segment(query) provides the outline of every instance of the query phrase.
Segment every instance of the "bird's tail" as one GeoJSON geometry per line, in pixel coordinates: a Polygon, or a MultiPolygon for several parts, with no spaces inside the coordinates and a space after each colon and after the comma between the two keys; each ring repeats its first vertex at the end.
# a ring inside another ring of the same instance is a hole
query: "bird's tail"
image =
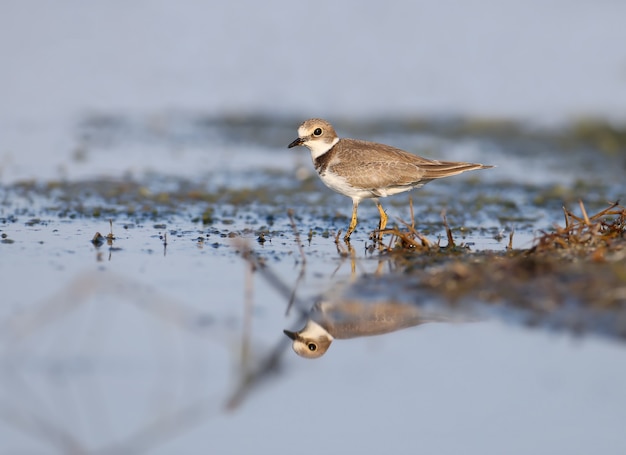
{"type": "Polygon", "coordinates": [[[424,172],[423,179],[431,180],[455,175],[472,170],[493,168],[494,166],[474,163],[456,162],[432,161],[427,163],[420,163],[420,167],[424,172]]]}

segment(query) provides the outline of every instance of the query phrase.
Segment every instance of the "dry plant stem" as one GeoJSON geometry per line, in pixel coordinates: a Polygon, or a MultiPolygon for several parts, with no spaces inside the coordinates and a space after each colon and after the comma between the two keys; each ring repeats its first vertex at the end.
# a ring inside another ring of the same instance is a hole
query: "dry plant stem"
{"type": "MultiPolygon", "coordinates": [[[[271,269],[264,264],[246,242],[241,239],[235,239],[235,243],[240,249],[242,258],[251,264],[253,271],[260,274],[263,278],[287,300],[291,298],[291,289],[283,282],[279,276],[274,273],[271,269]]],[[[304,302],[296,302],[299,307],[304,302]]]]}
{"type": "Polygon", "coordinates": [[[537,244],[526,253],[538,251],[551,251],[555,249],[570,250],[576,248],[583,253],[593,253],[597,259],[603,258],[605,251],[609,248],[614,239],[624,237],[624,220],[626,220],[626,209],[620,206],[618,202],[613,203],[608,207],[589,217],[582,201],[579,201],[583,217],[579,217],[564,208],[565,220],[565,227],[555,226],[555,232],[545,233],[537,240],[537,244]],[[606,216],[618,216],[619,218],[607,221],[606,216]]]}
{"type": "Polygon", "coordinates": [[[392,246],[395,242],[396,236],[392,234],[390,237],[390,239],[389,243],[387,247],[388,250],[391,250],[392,246]]]}
{"type": "MultiPolygon", "coordinates": [[[[419,239],[424,247],[430,248],[432,247],[432,243],[424,236],[420,233],[413,227],[406,222],[402,220],[398,220],[409,229],[410,234],[411,234],[419,239]]],[[[396,236],[401,231],[398,231],[400,230],[396,231],[396,236]]]]}
{"type": "MultiPolygon", "coordinates": [[[[255,368],[243,376],[238,386],[233,393],[227,400],[225,404],[225,409],[231,411],[237,408],[243,401],[250,392],[271,374],[279,370],[281,357],[288,351],[288,346],[289,342],[287,338],[282,336],[279,341],[271,351],[260,360],[255,368]]],[[[296,324],[302,325],[306,319],[303,316],[296,324]]]]}
{"type": "Polygon", "coordinates": [[[108,246],[112,246],[115,239],[112,229],[112,219],[109,219],[110,227],[110,232],[106,237],[106,241],[108,246]]]}
{"type": "Polygon", "coordinates": [[[588,227],[590,225],[590,221],[589,219],[583,203],[582,200],[579,200],[579,204],[585,221],[585,223],[588,227]]]}
{"type": "Polygon", "coordinates": [[[243,371],[246,371],[250,356],[250,342],[252,326],[252,318],[254,302],[253,303],[254,287],[253,277],[254,269],[254,265],[249,261],[246,268],[244,299],[244,314],[242,332],[241,359],[241,367],[243,371]]]}
{"type": "Polygon", "coordinates": [[[513,241],[514,231],[512,231],[509,236],[509,242],[507,246],[507,250],[513,250],[513,241]]]}
{"type": "Polygon", "coordinates": [[[293,215],[294,213],[292,209],[290,209],[287,211],[291,224],[292,230],[293,230],[298,247],[303,264],[303,267],[306,262],[306,257],[303,250],[299,233],[293,215]]]}
{"type": "MultiPolygon", "coordinates": [[[[567,210],[566,209],[564,205],[563,208],[565,219],[565,227],[569,232],[570,226],[569,215],[567,210]]],[[[571,240],[569,233],[568,234],[568,241],[572,241],[571,240]]]]}
{"type": "Polygon", "coordinates": [[[296,297],[296,292],[301,280],[305,277],[306,257],[300,240],[300,236],[293,216],[293,210],[288,210],[288,215],[290,219],[292,228],[294,233],[300,254],[302,260],[302,264],[300,272],[293,287],[286,310],[286,315],[288,315],[295,301],[296,297]]]}
{"type": "Polygon", "coordinates": [[[340,257],[340,260],[338,264],[331,274],[330,273],[331,278],[335,276],[336,274],[340,269],[344,262],[344,260],[347,256],[347,252],[342,249],[341,245],[337,242],[337,251],[340,257]]]}
{"type": "MultiPolygon", "coordinates": [[[[421,244],[417,242],[412,238],[410,237],[408,233],[401,232],[398,228],[394,228],[394,230],[392,230],[393,235],[394,235],[402,241],[402,243],[419,249],[424,247],[423,238],[421,244]]],[[[414,233],[415,236],[419,238],[419,234],[415,235],[414,233]]]]}
{"type": "Polygon", "coordinates": [[[595,220],[602,217],[606,215],[624,215],[625,211],[624,209],[615,211],[613,211],[614,208],[619,206],[619,202],[613,202],[610,206],[598,213],[592,216],[591,220],[595,220]]]}
{"type": "Polygon", "coordinates": [[[443,221],[444,226],[446,231],[448,243],[447,248],[453,247],[452,248],[456,246],[453,238],[452,233],[446,218],[445,210],[446,209],[442,210],[441,214],[443,221]]]}

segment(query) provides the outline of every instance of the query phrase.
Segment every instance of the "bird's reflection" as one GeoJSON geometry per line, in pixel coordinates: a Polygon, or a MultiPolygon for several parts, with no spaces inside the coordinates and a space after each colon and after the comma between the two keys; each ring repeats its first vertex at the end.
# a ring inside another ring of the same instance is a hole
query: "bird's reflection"
{"type": "Polygon", "coordinates": [[[439,322],[448,321],[452,319],[449,315],[435,314],[428,312],[416,305],[392,301],[362,301],[354,299],[349,300],[327,301],[322,300],[315,304],[304,327],[296,332],[284,330],[285,334],[293,340],[292,346],[294,351],[300,356],[308,358],[318,358],[325,354],[334,339],[345,339],[383,334],[429,322],[439,322]]]}

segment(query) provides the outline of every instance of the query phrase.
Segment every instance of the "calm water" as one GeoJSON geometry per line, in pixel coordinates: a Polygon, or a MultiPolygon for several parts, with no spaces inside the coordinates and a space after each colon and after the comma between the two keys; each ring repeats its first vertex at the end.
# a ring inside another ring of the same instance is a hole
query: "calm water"
{"type": "MultiPolygon", "coordinates": [[[[365,251],[368,230],[376,225],[376,208],[366,201],[360,209],[362,226],[354,235],[354,265],[323,231],[345,229],[352,204],[314,181],[308,152],[286,149],[304,117],[325,116],[345,135],[390,143],[427,156],[497,164],[497,169],[428,186],[412,194],[420,227],[435,241],[444,234],[439,213],[445,205],[452,226],[470,228],[455,234],[475,250],[504,250],[512,229],[516,248],[529,247],[537,230],[562,222],[561,205],[575,209],[580,196],[593,208],[624,197],[622,152],[608,154],[586,146],[569,148],[539,134],[584,115],[623,121],[626,102],[624,6],[616,1],[509,5],[488,1],[458,5],[421,2],[384,8],[369,3],[319,4],[318,9],[281,2],[210,6],[187,0],[176,4],[140,2],[132,5],[75,2],[31,8],[21,2],[9,2],[0,20],[0,45],[5,61],[0,79],[0,234],[6,234],[0,253],[0,453],[227,453],[296,451],[300,454],[343,451],[413,453],[623,453],[626,366],[624,344],[612,338],[528,329],[511,318],[462,323],[431,323],[378,337],[336,341],[325,357],[312,361],[294,355],[282,330],[300,328],[302,314],[324,293],[335,293],[359,279],[395,275],[394,266],[365,251]],[[455,134],[456,115],[516,119],[522,134],[455,134]],[[224,198],[215,204],[197,198],[165,210],[150,197],[158,192],[177,194],[186,185],[224,198]],[[246,240],[286,289],[281,290],[261,273],[250,274],[233,234],[246,240]],[[128,213],[129,202],[93,182],[136,182],[135,214],[128,213]],[[108,234],[112,217],[115,243],[97,248],[89,242],[97,231],[108,234]],[[293,209],[301,240],[297,243],[286,209],[293,209]],[[212,205],[215,221],[205,226],[198,219],[212,205]],[[296,288],[297,306],[286,316],[289,294],[296,288]],[[256,241],[262,228],[274,232],[263,245],[256,241]],[[91,216],[95,208],[113,208],[115,215],[91,216]],[[252,194],[239,203],[231,192],[248,189],[252,194]],[[274,357],[281,368],[264,373],[264,364],[274,357]],[[431,121],[431,128],[414,127],[416,118],[431,121]],[[19,186],[30,180],[38,190],[19,186]]],[[[408,219],[407,196],[384,201],[391,219],[408,219]]],[[[431,304],[427,296],[411,295],[421,304],[431,304]]]]}

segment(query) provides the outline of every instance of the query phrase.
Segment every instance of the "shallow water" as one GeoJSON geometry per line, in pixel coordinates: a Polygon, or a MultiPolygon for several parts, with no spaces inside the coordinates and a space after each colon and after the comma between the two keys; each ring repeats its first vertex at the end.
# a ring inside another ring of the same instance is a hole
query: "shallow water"
{"type": "Polygon", "coordinates": [[[590,257],[558,257],[524,263],[519,256],[542,233],[564,225],[563,206],[580,216],[580,199],[590,215],[625,196],[624,5],[618,2],[528,2],[506,6],[492,0],[456,5],[422,2],[386,8],[361,2],[318,6],[333,13],[322,34],[308,3],[206,4],[184,0],[175,4],[98,2],[39,5],[35,14],[25,2],[9,2],[0,18],[3,70],[0,74],[0,430],[0,453],[142,453],[349,452],[372,453],[623,453],[626,400],[624,248],[590,257]],[[333,237],[349,223],[351,200],[327,190],[315,175],[306,149],[287,149],[300,122],[311,115],[329,118],[341,135],[388,143],[428,157],[493,164],[496,168],[431,183],[419,190],[383,200],[392,226],[410,220],[412,199],[416,229],[433,242],[447,245],[443,209],[458,247],[436,251],[379,252],[369,238],[379,213],[369,201],[362,202],[351,251],[333,237]],[[282,330],[300,330],[318,302],[410,310],[435,321],[378,336],[335,340],[320,360],[298,358],[282,330]],[[91,243],[97,231],[113,242],[91,243]]]}
{"type": "MultiPolygon", "coordinates": [[[[155,137],[139,120],[118,119],[118,127],[88,118],[72,134],[83,139],[81,158],[62,163],[69,178],[4,184],[1,197],[2,281],[0,376],[2,383],[0,441],[10,451],[116,453],[175,453],[211,449],[240,452],[258,449],[280,451],[297,446],[302,453],[318,452],[325,443],[339,450],[406,452],[417,445],[444,453],[553,451],[614,453],[622,443],[620,424],[626,402],[622,384],[626,376],[622,328],[599,323],[606,316],[585,313],[584,305],[548,318],[520,312],[519,306],[481,307],[480,297],[450,308],[438,293],[414,287],[424,278],[406,273],[406,263],[368,249],[377,214],[374,205],[363,202],[351,252],[333,236],[349,222],[350,200],[327,190],[311,172],[308,153],[254,143],[258,125],[270,125],[283,146],[291,140],[291,121],[252,118],[227,128],[228,120],[210,122],[184,115],[155,137]],[[430,323],[376,337],[336,340],[320,361],[297,358],[282,330],[300,330],[311,306],[322,295],[336,303],[346,295],[359,301],[398,300],[452,322],[430,323]],[[104,236],[112,231],[114,241],[97,246],[90,242],[98,231],[104,236]],[[242,254],[251,249],[259,262],[254,274],[242,254]],[[324,443],[309,443],[312,431],[324,433],[324,443]],[[588,321],[587,336],[580,338],[579,316],[588,321]],[[290,297],[296,304],[286,314],[290,297]]],[[[576,213],[578,197],[584,198],[589,214],[621,196],[621,155],[602,153],[588,144],[556,147],[558,134],[470,132],[459,135],[457,125],[398,128],[376,132],[369,138],[398,144],[412,151],[424,145],[432,156],[496,163],[495,169],[432,184],[412,193],[417,228],[433,242],[448,243],[440,214],[444,207],[457,244],[467,246],[459,260],[470,265],[482,253],[505,252],[512,231],[514,249],[529,248],[535,236],[562,221],[562,203],[576,213]],[[528,151],[522,160],[516,150],[528,151]]],[[[407,195],[384,200],[392,224],[411,219],[407,195]]],[[[448,259],[426,256],[411,265],[428,273],[446,264],[448,259]]]]}

